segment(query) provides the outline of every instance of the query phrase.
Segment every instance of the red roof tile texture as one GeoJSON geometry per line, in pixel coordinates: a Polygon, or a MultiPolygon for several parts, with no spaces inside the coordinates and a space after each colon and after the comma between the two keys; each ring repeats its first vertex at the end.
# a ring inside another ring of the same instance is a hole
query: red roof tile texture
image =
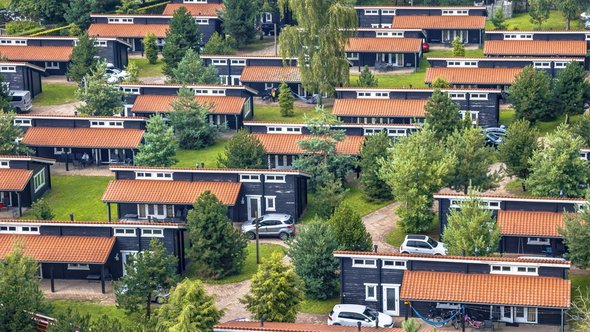
{"type": "Polygon", "coordinates": [[[400,298],[406,300],[439,301],[458,303],[470,303],[541,307],[569,308],[570,302],[571,281],[559,278],[549,277],[491,274],[472,274],[424,271],[411,271],[404,271],[403,283],[400,293],[400,298]]]}
{"type": "Polygon", "coordinates": [[[415,38],[350,38],[345,48],[345,52],[380,52],[403,53],[416,53],[420,52],[422,45],[421,39],[415,38]]]}
{"type": "Polygon", "coordinates": [[[484,29],[485,25],[485,16],[396,16],[393,20],[392,28],[397,29],[484,29]]]}
{"type": "Polygon", "coordinates": [[[241,188],[241,183],[221,182],[200,182],[157,180],[113,180],[108,185],[102,198],[103,202],[132,203],[149,203],[172,204],[187,204],[192,205],[204,192],[209,191],[215,195],[222,204],[232,206],[236,204],[241,188]]]}
{"type": "Polygon", "coordinates": [[[424,117],[425,115],[424,107],[428,100],[390,99],[336,99],[334,105],[332,113],[336,116],[357,116],[380,117],[424,117]]]}
{"type": "MultiPolygon", "coordinates": [[[[230,321],[214,326],[214,331],[225,330],[247,331],[268,332],[355,332],[359,331],[363,332],[382,331],[383,329],[378,329],[370,327],[363,327],[360,329],[355,326],[343,326],[319,324],[299,323],[288,323],[264,322],[264,326],[260,326],[260,322],[230,321]]],[[[399,328],[387,328],[386,332],[403,332],[403,329],[399,328]]]]}
{"type": "Polygon", "coordinates": [[[162,15],[173,15],[175,11],[181,7],[185,7],[189,13],[193,16],[218,16],[220,11],[221,11],[226,7],[222,4],[215,4],[183,3],[168,3],[164,9],[162,15]]]}
{"type": "Polygon", "coordinates": [[[88,32],[89,36],[102,37],[125,38],[144,38],[149,31],[159,38],[165,38],[169,25],[167,24],[113,24],[95,23],[90,25],[88,32]]]}
{"type": "MultiPolygon", "coordinates": [[[[256,134],[257,139],[262,143],[267,154],[279,154],[302,155],[308,154],[304,150],[299,147],[298,141],[305,140],[314,137],[310,135],[280,134],[256,134]]],[[[338,154],[359,155],[365,139],[363,136],[346,136],[344,140],[336,144],[336,150],[338,154]]]]}
{"type": "Polygon", "coordinates": [[[505,55],[522,56],[526,55],[543,56],[553,56],[557,55],[566,56],[585,56],[587,52],[587,48],[586,41],[556,41],[528,40],[491,40],[485,42],[483,51],[485,55],[505,55]]]}
{"type": "Polygon", "coordinates": [[[240,79],[243,82],[276,82],[297,83],[301,83],[301,75],[298,67],[288,66],[246,66],[243,70],[240,79]]]}
{"type": "Polygon", "coordinates": [[[15,61],[49,61],[68,62],[72,53],[73,47],[63,46],[0,46],[0,55],[8,60],[15,61]]]}
{"type": "MultiPolygon", "coordinates": [[[[197,102],[203,106],[210,107],[208,114],[241,114],[246,98],[233,96],[197,96],[195,98],[197,102]]],[[[151,112],[157,112],[166,113],[173,112],[171,105],[172,102],[177,99],[177,96],[171,95],[141,95],[136,98],[131,111],[136,113],[151,112]]]]}
{"type": "Polygon", "coordinates": [[[561,237],[557,229],[564,227],[564,213],[529,211],[512,211],[500,210],[498,212],[497,221],[502,235],[508,235],[537,236],[544,237],[561,237]]]}
{"type": "Polygon", "coordinates": [[[26,132],[22,140],[23,144],[30,146],[45,147],[75,147],[98,148],[122,148],[133,149],[138,148],[141,142],[144,132],[143,130],[133,129],[92,128],[74,128],[52,127],[31,127],[26,132]]]}
{"type": "Polygon", "coordinates": [[[473,84],[510,85],[518,74],[523,70],[520,68],[459,68],[437,67],[435,68],[428,68],[426,72],[425,81],[427,83],[431,83],[438,77],[444,78],[448,82],[452,84],[473,84]]]}
{"type": "Polygon", "coordinates": [[[0,169],[0,191],[23,191],[28,183],[33,174],[33,170],[19,169],[9,169],[0,169]]]}
{"type": "Polygon", "coordinates": [[[6,255],[13,251],[15,245],[19,244],[23,245],[25,255],[30,257],[38,262],[84,263],[91,264],[102,264],[106,262],[115,243],[115,237],[94,237],[72,236],[25,235],[6,235],[4,234],[0,236],[0,259],[4,259],[6,255]]]}

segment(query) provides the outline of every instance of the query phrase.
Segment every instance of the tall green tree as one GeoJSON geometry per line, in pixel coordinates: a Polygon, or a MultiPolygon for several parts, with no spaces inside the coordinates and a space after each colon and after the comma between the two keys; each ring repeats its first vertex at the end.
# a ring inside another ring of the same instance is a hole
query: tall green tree
{"type": "Polygon", "coordinates": [[[585,192],[584,186],[587,184],[590,177],[590,164],[585,160],[580,159],[580,150],[583,145],[583,140],[570,132],[569,126],[562,124],[553,133],[546,136],[544,145],[533,153],[530,163],[532,165],[529,177],[526,181],[528,187],[532,194],[536,196],[565,197],[583,197],[585,192]]]}
{"type": "Polygon", "coordinates": [[[339,250],[350,251],[371,251],[373,248],[373,242],[370,233],[367,231],[360,215],[347,204],[342,203],[338,206],[328,222],[331,232],[337,241],[339,250]]]}
{"type": "Polygon", "coordinates": [[[97,62],[96,57],[98,54],[98,50],[94,44],[95,40],[94,38],[90,38],[86,32],[79,37],[76,45],[73,49],[70,58],[70,63],[68,68],[67,77],[70,80],[79,82],[89,73],[93,70],[97,62]]]}
{"type": "Polygon", "coordinates": [[[342,180],[337,178],[325,167],[318,170],[322,173],[316,177],[322,181],[316,184],[315,191],[316,196],[315,201],[317,207],[316,212],[317,216],[324,218],[329,218],[334,212],[337,206],[343,201],[348,189],[344,188],[342,180]]]}
{"type": "Polygon", "coordinates": [[[148,119],[146,127],[147,131],[144,135],[144,142],[139,147],[139,151],[136,155],[134,161],[135,164],[141,166],[168,167],[174,165],[177,161],[175,157],[178,144],[172,127],[168,126],[163,118],[160,114],[157,114],[148,119]]]}
{"type": "Polygon", "coordinates": [[[300,277],[295,273],[293,267],[283,262],[281,253],[273,253],[270,258],[262,262],[256,274],[252,277],[251,282],[250,291],[239,301],[245,304],[246,308],[257,321],[263,318],[267,321],[272,322],[295,322],[301,303],[304,299],[304,284],[300,277]]]}
{"type": "Polygon", "coordinates": [[[510,98],[516,111],[516,118],[521,119],[525,119],[533,123],[539,120],[549,120],[554,118],[558,112],[551,107],[551,80],[545,71],[535,69],[531,66],[527,66],[518,74],[510,88],[510,98]]]}
{"type": "Polygon", "coordinates": [[[158,290],[162,289],[166,290],[174,286],[177,281],[177,259],[174,255],[170,254],[161,241],[156,238],[152,238],[150,242],[150,248],[128,257],[128,262],[125,266],[126,274],[115,283],[115,292],[117,305],[122,307],[131,312],[141,312],[145,310],[145,317],[149,320],[151,313],[151,309],[152,297],[158,290]]]}
{"type": "Polygon", "coordinates": [[[504,11],[503,7],[500,7],[495,10],[493,15],[491,19],[490,20],[493,25],[495,30],[506,30],[505,18],[504,15],[503,11],[504,11]]]}
{"type": "Polygon", "coordinates": [[[493,162],[494,150],[490,147],[486,146],[484,137],[481,133],[481,129],[476,126],[471,128],[465,128],[460,131],[455,131],[447,140],[447,149],[456,156],[454,167],[450,174],[450,187],[456,190],[463,191],[466,195],[469,188],[473,186],[484,190],[494,188],[497,184],[497,174],[490,174],[489,169],[493,162]]]}
{"type": "Polygon", "coordinates": [[[236,42],[238,47],[243,47],[253,40],[256,35],[256,26],[258,15],[260,11],[260,1],[242,0],[224,0],[225,9],[221,15],[223,19],[224,32],[231,35],[236,42]]]}
{"type": "Polygon", "coordinates": [[[24,135],[23,131],[18,127],[14,125],[14,121],[16,114],[12,112],[7,113],[0,113],[0,155],[23,155],[32,151],[29,148],[23,144],[19,143],[24,135]]]}
{"type": "Polygon", "coordinates": [[[233,227],[231,220],[227,216],[227,208],[209,190],[202,194],[188,213],[187,221],[188,235],[192,245],[188,253],[201,276],[211,278],[219,278],[240,273],[245,262],[247,242],[243,235],[233,227]]]}
{"type": "MultiPolygon", "coordinates": [[[[1,85],[0,86],[0,114],[12,111],[12,107],[10,106],[11,94],[10,89],[8,85],[3,84],[1,85]]],[[[4,77],[0,74],[0,81],[5,81],[4,77]]]]}
{"type": "Polygon", "coordinates": [[[330,298],[334,295],[338,288],[338,271],[339,265],[337,259],[334,258],[333,251],[338,250],[338,245],[337,241],[326,222],[322,220],[316,219],[300,231],[294,239],[289,242],[288,256],[291,258],[295,271],[301,278],[305,286],[305,293],[309,298],[322,300],[330,298]]]}
{"type": "Polygon", "coordinates": [[[393,188],[393,195],[400,204],[396,211],[401,220],[397,223],[407,233],[423,232],[429,229],[433,216],[431,208],[433,201],[433,194],[446,185],[446,180],[451,172],[456,161],[456,157],[445,150],[443,143],[436,139],[434,132],[426,125],[422,130],[407,137],[399,139],[393,148],[389,150],[385,159],[380,161],[381,169],[380,174],[383,180],[393,188]]]}
{"type": "Polygon", "coordinates": [[[74,23],[79,27],[84,30],[88,28],[92,22],[90,14],[94,12],[97,12],[98,4],[97,0],[72,0],[65,3],[63,9],[63,16],[67,23],[74,23]]]}
{"type": "Polygon", "coordinates": [[[538,130],[532,126],[527,120],[522,119],[513,122],[507,130],[503,143],[498,148],[498,150],[501,161],[505,163],[508,175],[517,177],[523,180],[522,182],[523,190],[526,190],[525,180],[529,177],[531,166],[530,159],[535,151],[539,148],[538,138],[539,134],[538,130]]]}
{"type": "Polygon", "coordinates": [[[565,29],[570,31],[570,25],[571,21],[576,19],[578,14],[583,10],[587,9],[588,4],[589,5],[588,1],[584,0],[562,0],[555,2],[555,4],[559,10],[563,15],[565,19],[565,29]]]}
{"type": "Polygon", "coordinates": [[[157,63],[158,57],[158,51],[157,40],[156,36],[152,32],[148,32],[144,38],[143,37],[142,43],[144,47],[144,52],[149,64],[153,64],[157,63]]]}
{"type": "Polygon", "coordinates": [[[173,111],[170,113],[169,117],[180,147],[184,149],[198,149],[212,145],[219,133],[218,128],[211,124],[208,120],[208,115],[209,109],[199,104],[196,100],[193,92],[188,88],[184,86],[178,92],[178,98],[172,102],[171,106],[173,111]]]}
{"type": "Polygon", "coordinates": [[[214,325],[218,323],[222,316],[222,312],[216,308],[214,300],[211,296],[206,293],[203,283],[199,280],[191,280],[186,278],[171,291],[168,301],[161,306],[158,317],[158,321],[156,331],[160,332],[179,331],[212,331],[214,325]]]}
{"type": "Polygon", "coordinates": [[[564,214],[564,227],[557,230],[563,237],[565,246],[567,246],[568,250],[565,254],[566,258],[572,262],[577,267],[581,269],[587,269],[590,265],[590,210],[587,203],[575,213],[568,213],[564,214]]]}
{"type": "Polygon", "coordinates": [[[590,90],[590,86],[586,80],[587,73],[584,68],[583,64],[576,61],[573,61],[566,65],[566,68],[559,71],[553,85],[553,108],[559,110],[563,113],[571,115],[584,113],[584,106],[585,98],[590,90]]]}
{"type": "Polygon", "coordinates": [[[116,7],[116,13],[121,14],[137,14],[139,8],[141,4],[142,3],[136,0],[121,0],[120,2],[121,4],[116,7]]]}
{"type": "Polygon", "coordinates": [[[545,21],[549,18],[551,4],[551,0],[528,0],[529,8],[530,22],[537,25],[539,29],[545,21]]]}
{"type": "Polygon", "coordinates": [[[288,26],[283,29],[279,37],[280,53],[283,58],[297,58],[300,65],[302,84],[305,90],[323,94],[333,95],[335,87],[347,85],[349,80],[349,64],[345,56],[345,48],[349,37],[354,36],[357,25],[357,17],[355,9],[343,0],[278,0],[279,8],[283,11],[288,7],[298,24],[297,26],[288,26]]]}
{"type": "Polygon", "coordinates": [[[463,127],[463,122],[459,113],[460,107],[455,103],[451,99],[447,92],[442,92],[438,89],[433,91],[433,93],[425,105],[425,112],[426,114],[425,121],[434,134],[437,140],[444,140],[455,131],[459,130],[463,127]]]}
{"type": "Polygon", "coordinates": [[[191,49],[188,49],[180,62],[178,63],[176,68],[172,69],[173,77],[173,82],[180,84],[215,84],[219,83],[219,77],[216,68],[213,66],[207,66],[201,58],[198,53],[191,49]]]}
{"type": "Polygon", "coordinates": [[[382,158],[387,155],[387,151],[393,146],[392,141],[385,131],[380,132],[380,133],[367,137],[365,144],[361,152],[360,166],[361,172],[360,182],[363,187],[363,191],[369,200],[384,200],[391,199],[391,187],[384,181],[380,178],[379,174],[380,166],[378,161],[382,158]]]}
{"type": "Polygon", "coordinates": [[[124,101],[125,93],[119,89],[119,87],[107,82],[106,63],[101,61],[85,78],[84,84],[78,88],[76,94],[80,100],[85,102],[76,108],[81,114],[91,115],[111,116],[124,113],[124,101]]]}
{"type": "Polygon", "coordinates": [[[267,168],[266,154],[262,143],[257,139],[255,135],[250,133],[244,129],[240,129],[228,142],[224,149],[224,153],[218,155],[217,161],[218,167],[231,168],[241,168],[260,169],[267,168]]]}
{"type": "Polygon", "coordinates": [[[452,51],[452,55],[455,56],[460,57],[464,57],[465,55],[465,48],[459,36],[457,36],[453,39],[452,44],[453,49],[452,51]]]}
{"type": "Polygon", "coordinates": [[[10,7],[29,19],[36,21],[41,20],[59,23],[64,21],[63,13],[63,6],[69,2],[65,0],[10,0],[10,7]]]}
{"type": "Polygon", "coordinates": [[[235,51],[236,46],[234,40],[229,37],[223,38],[218,32],[214,32],[207,43],[205,45],[201,52],[202,54],[219,55],[225,55],[234,54],[236,50],[235,51]]]}
{"type": "Polygon", "coordinates": [[[163,60],[164,64],[163,69],[163,73],[169,77],[174,77],[174,70],[178,64],[183,58],[188,49],[198,52],[199,51],[202,35],[194,19],[184,6],[182,6],[174,12],[173,16],[170,22],[169,28],[166,33],[165,43],[162,50],[163,60]]]}
{"type": "Polygon", "coordinates": [[[460,204],[460,209],[452,209],[448,216],[448,223],[443,232],[444,241],[447,246],[449,255],[463,255],[464,253],[469,256],[487,256],[497,251],[500,239],[500,231],[496,222],[494,221],[492,211],[481,207],[481,201],[472,192],[469,197],[460,204]]]}
{"type": "Polygon", "coordinates": [[[43,294],[39,286],[39,282],[37,276],[37,263],[25,255],[24,248],[17,243],[12,251],[4,257],[0,264],[0,331],[13,332],[32,332],[37,331],[35,322],[32,319],[30,312],[39,312],[43,307],[43,294]]]}
{"type": "Polygon", "coordinates": [[[575,135],[579,136],[583,141],[583,146],[586,147],[590,146],[590,112],[586,112],[576,120],[578,121],[571,124],[571,132],[575,135]]]}
{"type": "Polygon", "coordinates": [[[287,84],[284,81],[279,87],[279,104],[280,108],[281,116],[285,117],[289,117],[294,115],[294,97],[291,90],[287,84]]]}
{"type": "Polygon", "coordinates": [[[358,79],[358,85],[361,87],[374,87],[378,86],[378,79],[373,74],[370,70],[368,66],[364,66],[362,70],[358,79]]]}

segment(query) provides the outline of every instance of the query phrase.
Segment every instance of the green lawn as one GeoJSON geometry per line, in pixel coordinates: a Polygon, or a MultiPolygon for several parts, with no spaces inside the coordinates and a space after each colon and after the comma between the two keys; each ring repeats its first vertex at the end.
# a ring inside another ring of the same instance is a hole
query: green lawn
{"type": "Polygon", "coordinates": [[[305,313],[316,314],[327,314],[333,309],[334,305],[339,304],[340,302],[338,297],[325,300],[316,300],[308,299],[304,300],[301,306],[301,312],[305,313]]]}
{"type": "MultiPolygon", "coordinates": [[[[241,273],[237,275],[231,276],[217,280],[202,280],[206,283],[213,284],[226,284],[244,281],[249,279],[256,273],[258,266],[256,263],[256,247],[254,242],[250,242],[247,247],[247,255],[244,266],[241,273]]],[[[273,253],[278,252],[284,255],[285,253],[285,247],[275,244],[260,244],[260,260],[261,262],[270,257],[273,253]]],[[[195,271],[190,271],[189,274],[194,277],[195,271]]]]}
{"type": "MultiPolygon", "coordinates": [[[[545,122],[539,121],[536,125],[542,135],[544,135],[554,131],[558,126],[566,121],[566,115],[563,115],[554,120],[545,122]]],[[[500,115],[500,124],[508,126],[514,121],[515,117],[515,110],[511,109],[501,110],[500,115]]],[[[569,116],[568,123],[575,123],[583,115],[572,115],[574,116],[569,116]]]]}
{"type": "Polygon", "coordinates": [[[74,85],[67,85],[55,83],[42,83],[42,93],[33,100],[33,104],[37,106],[42,106],[57,105],[75,102],[77,99],[75,93],[78,87],[74,85]]]}
{"type": "MultiPolygon", "coordinates": [[[[348,190],[341,204],[346,204],[362,216],[364,216],[381,208],[391,203],[390,201],[377,202],[369,201],[365,198],[364,194],[357,184],[345,186],[348,190]]],[[[312,193],[308,193],[308,202],[306,210],[299,221],[302,223],[306,223],[312,221],[317,214],[318,206],[315,200],[315,195],[312,193]]]]}
{"type": "Polygon", "coordinates": [[[204,163],[207,168],[217,168],[217,156],[222,153],[223,153],[225,145],[227,144],[228,140],[220,139],[213,145],[209,147],[197,150],[189,150],[179,149],[177,152],[176,157],[178,161],[174,166],[177,167],[195,167],[196,163],[198,160],[199,164],[204,163]]]}
{"type": "MultiPolygon", "coordinates": [[[[406,233],[402,231],[400,227],[396,227],[387,233],[385,237],[385,241],[389,244],[393,246],[398,247],[402,244],[405,238],[406,233]]],[[[437,240],[439,239],[438,228],[438,214],[435,214],[430,229],[425,234],[434,239],[437,240]]]]}
{"type": "MultiPolygon", "coordinates": [[[[564,30],[565,28],[565,20],[561,12],[557,11],[551,11],[549,19],[543,23],[540,29],[538,26],[530,22],[530,15],[527,13],[522,13],[514,14],[512,18],[506,19],[505,23],[508,30],[564,30]]],[[[572,21],[571,22],[571,30],[584,29],[583,23],[577,19],[572,21]]],[[[488,20],[486,23],[486,30],[494,30],[493,24],[488,20]]]]}
{"type": "MultiPolygon", "coordinates": [[[[280,109],[278,105],[269,104],[268,106],[264,105],[256,105],[255,107],[253,120],[256,121],[283,122],[305,122],[305,116],[313,116],[315,108],[312,104],[308,107],[299,107],[295,106],[294,111],[294,116],[288,117],[283,117],[280,113],[280,109]]],[[[326,107],[326,111],[327,110],[331,112],[331,107],[326,107]]]]}
{"type": "Polygon", "coordinates": [[[130,63],[133,62],[137,65],[139,69],[139,73],[138,78],[147,77],[154,77],[163,76],[162,70],[163,62],[160,58],[156,64],[149,64],[147,59],[143,58],[130,58],[129,61],[130,63]]]}
{"type": "MultiPolygon", "coordinates": [[[[274,38],[271,36],[264,36],[266,37],[262,40],[258,37],[254,39],[251,43],[240,49],[239,50],[240,53],[243,53],[254,52],[262,50],[272,45],[274,45],[274,38]]],[[[278,38],[277,41],[278,43],[278,38]]]]}
{"type": "MultiPolygon", "coordinates": [[[[55,215],[55,220],[69,220],[70,213],[73,212],[77,221],[108,221],[106,205],[100,201],[109,181],[114,179],[113,177],[93,176],[52,175],[51,180],[52,184],[52,188],[45,196],[55,215]]],[[[111,204],[111,215],[116,219],[117,213],[116,204],[111,204]]],[[[33,218],[32,214],[28,213],[21,218],[26,219],[33,218]]]]}
{"type": "MultiPolygon", "coordinates": [[[[427,53],[424,53],[424,57],[421,60],[420,65],[417,71],[409,74],[382,74],[376,73],[375,75],[378,79],[379,86],[384,87],[404,87],[409,88],[411,86],[415,88],[423,88],[427,86],[424,81],[426,70],[429,66],[427,59],[427,57],[447,57],[452,56],[452,49],[446,49],[444,50],[433,50],[427,53]]],[[[473,50],[466,50],[466,57],[474,57],[483,56],[483,51],[480,49],[475,49],[473,50]]],[[[358,74],[352,74],[350,77],[350,82],[352,86],[358,86],[358,74]]]]}
{"type": "Polygon", "coordinates": [[[52,317],[55,317],[66,312],[68,308],[82,315],[90,315],[91,319],[98,319],[104,315],[124,321],[128,320],[128,317],[124,310],[118,308],[114,305],[102,305],[98,303],[90,301],[62,300],[48,300],[52,307],[47,314],[52,317]]]}
{"type": "Polygon", "coordinates": [[[8,8],[8,7],[10,4],[11,0],[0,0],[0,8],[5,9],[3,8],[8,8]]]}

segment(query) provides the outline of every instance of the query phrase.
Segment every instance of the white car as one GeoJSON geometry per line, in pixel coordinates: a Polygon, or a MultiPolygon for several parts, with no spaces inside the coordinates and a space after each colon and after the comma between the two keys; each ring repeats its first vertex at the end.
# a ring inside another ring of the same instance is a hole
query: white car
{"type": "Polygon", "coordinates": [[[386,314],[382,313],[363,305],[339,304],[334,306],[328,317],[327,325],[358,326],[359,321],[362,327],[375,327],[378,322],[378,327],[387,328],[393,327],[394,321],[392,317],[386,314]]]}
{"type": "Polygon", "coordinates": [[[443,255],[447,255],[447,249],[445,244],[441,242],[438,242],[425,235],[406,235],[405,239],[400,248],[400,252],[403,254],[420,254],[443,255]]]}

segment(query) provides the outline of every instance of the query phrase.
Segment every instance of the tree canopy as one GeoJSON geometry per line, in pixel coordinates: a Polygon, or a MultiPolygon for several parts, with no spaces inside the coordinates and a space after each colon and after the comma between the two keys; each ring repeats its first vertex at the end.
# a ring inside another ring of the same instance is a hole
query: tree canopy
{"type": "Polygon", "coordinates": [[[371,251],[373,248],[373,243],[371,235],[367,230],[360,215],[348,205],[342,202],[335,210],[328,222],[330,229],[338,244],[338,250],[351,251],[371,251]]]}
{"type": "Polygon", "coordinates": [[[188,87],[184,86],[178,90],[178,98],[172,102],[171,106],[173,111],[170,113],[169,118],[180,147],[184,149],[197,149],[209,146],[215,143],[215,140],[219,134],[219,130],[216,126],[212,125],[208,119],[208,114],[210,105],[200,105],[195,98],[194,93],[188,87]]]}
{"type": "Polygon", "coordinates": [[[559,70],[556,78],[554,81],[552,93],[553,95],[553,108],[557,110],[556,115],[559,115],[565,113],[571,115],[584,113],[584,104],[590,90],[590,86],[586,80],[587,76],[587,73],[584,68],[584,65],[576,61],[572,61],[567,64],[565,69],[559,70]]]}
{"type": "Polygon", "coordinates": [[[238,47],[243,47],[253,40],[256,35],[257,18],[260,11],[260,1],[244,0],[224,0],[225,9],[222,13],[223,23],[225,33],[231,35],[238,47]]]}
{"type": "Polygon", "coordinates": [[[228,142],[224,149],[223,154],[219,154],[217,159],[218,167],[231,168],[240,168],[261,169],[267,167],[266,153],[262,144],[255,136],[244,129],[240,129],[228,142]]]}
{"type": "Polygon", "coordinates": [[[219,77],[217,73],[217,69],[213,66],[207,66],[201,58],[198,53],[191,49],[188,49],[180,62],[178,63],[176,68],[172,69],[174,83],[183,84],[219,84],[219,77]]]}
{"type": "Polygon", "coordinates": [[[89,37],[86,32],[79,37],[77,42],[72,51],[68,68],[67,76],[69,80],[79,82],[89,73],[94,69],[94,67],[97,62],[96,57],[98,54],[98,50],[94,44],[95,39],[89,37]]]}
{"type": "Polygon", "coordinates": [[[108,116],[118,115],[124,113],[124,101],[125,93],[116,85],[107,82],[106,62],[99,62],[89,75],[85,76],[85,80],[83,85],[79,87],[76,93],[79,99],[85,103],[77,107],[77,111],[83,114],[89,115],[108,116]]]}
{"type": "Polygon", "coordinates": [[[26,145],[20,143],[21,140],[25,133],[18,127],[14,125],[14,121],[16,114],[13,112],[9,112],[7,113],[0,113],[0,155],[21,155],[26,154],[31,151],[26,145]]]}
{"type": "MultiPolygon", "coordinates": [[[[514,122],[508,127],[503,143],[498,148],[500,158],[505,164],[508,175],[516,176],[523,180],[528,177],[531,169],[530,159],[535,151],[539,148],[538,138],[539,134],[538,130],[532,126],[527,120],[522,119],[514,122]]],[[[523,181],[523,187],[525,182],[523,181]]]]}
{"type": "Polygon", "coordinates": [[[510,88],[510,98],[516,110],[516,118],[521,119],[525,119],[531,122],[539,120],[549,120],[554,118],[558,111],[551,108],[551,80],[545,71],[536,69],[531,66],[527,66],[517,75],[510,88]]]}
{"type": "Polygon", "coordinates": [[[187,11],[186,7],[182,6],[174,12],[167,31],[164,45],[162,51],[164,65],[162,70],[165,75],[169,77],[174,77],[174,70],[185,55],[187,50],[191,49],[197,53],[199,50],[202,34],[192,15],[187,11]]]}
{"type": "Polygon", "coordinates": [[[361,170],[360,184],[362,184],[364,193],[369,199],[376,200],[384,200],[391,199],[392,195],[391,188],[387,183],[380,178],[379,173],[380,168],[379,161],[382,158],[387,155],[387,151],[393,146],[392,139],[388,136],[386,131],[381,131],[380,133],[366,137],[365,144],[361,152],[360,166],[361,170]]]}
{"type": "Polygon", "coordinates": [[[425,106],[425,121],[435,136],[435,140],[444,140],[454,132],[461,129],[463,124],[459,111],[461,107],[452,101],[447,92],[441,92],[440,90],[436,89],[428,100],[425,106]]]}
{"type": "Polygon", "coordinates": [[[559,233],[563,236],[564,242],[568,249],[565,254],[566,258],[572,262],[577,267],[581,269],[587,269],[590,265],[590,209],[588,209],[588,205],[587,203],[575,213],[564,213],[564,227],[559,229],[559,233]]]}
{"type": "Polygon", "coordinates": [[[144,142],[139,147],[139,151],[136,155],[134,161],[135,164],[141,166],[168,167],[172,166],[177,162],[176,157],[176,151],[179,146],[174,134],[173,128],[167,125],[164,119],[160,114],[156,114],[148,119],[146,127],[147,131],[144,135],[144,142]]]}

